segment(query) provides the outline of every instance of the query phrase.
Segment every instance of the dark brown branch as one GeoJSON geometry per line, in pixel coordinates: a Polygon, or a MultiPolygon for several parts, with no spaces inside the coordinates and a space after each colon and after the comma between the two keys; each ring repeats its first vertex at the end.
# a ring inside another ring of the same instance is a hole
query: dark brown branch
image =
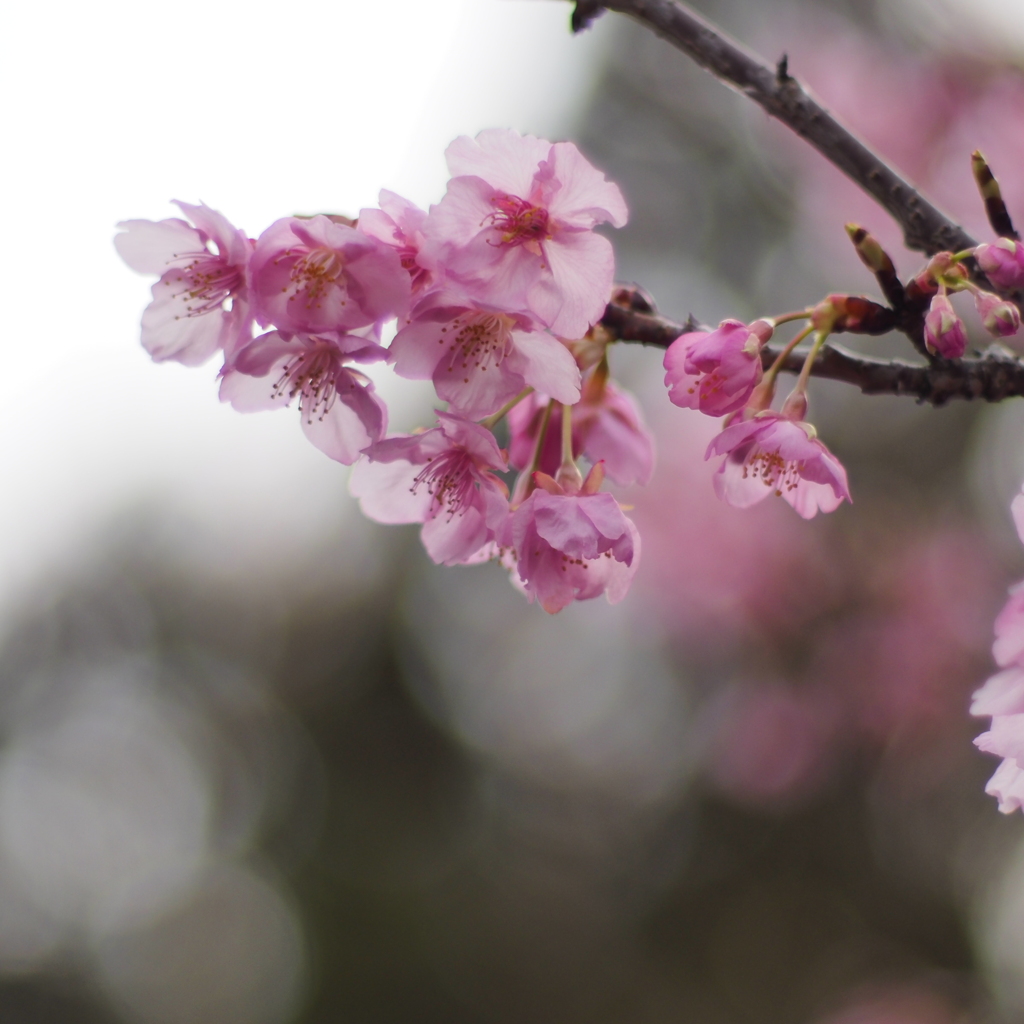
{"type": "MultiPolygon", "coordinates": [[[[827,344],[812,367],[812,376],[840,381],[859,387],[866,394],[908,395],[939,407],[954,398],[977,399],[995,402],[1008,398],[1024,396],[1024,363],[997,348],[982,357],[952,361],[936,359],[924,366],[897,360],[888,361],[858,354],[833,344],[827,344]]],[[[601,323],[615,339],[665,349],[684,332],[702,328],[694,322],[682,325],[652,313],[643,312],[617,304],[609,304],[601,323]]],[[[795,351],[783,362],[785,372],[799,373],[805,355],[795,351]]],[[[766,346],[761,355],[766,369],[780,352],[777,346],[766,346]]]]}
{"type": "Polygon", "coordinates": [[[926,199],[915,188],[844,127],[791,76],[785,57],[774,69],[680,3],[664,0],[578,0],[572,21],[573,30],[580,31],[606,8],[626,14],[647,25],[721,80],[739,90],[811,144],[888,211],[902,227],[906,247],[932,255],[941,251],[959,251],[977,245],[974,239],[926,199]]]}

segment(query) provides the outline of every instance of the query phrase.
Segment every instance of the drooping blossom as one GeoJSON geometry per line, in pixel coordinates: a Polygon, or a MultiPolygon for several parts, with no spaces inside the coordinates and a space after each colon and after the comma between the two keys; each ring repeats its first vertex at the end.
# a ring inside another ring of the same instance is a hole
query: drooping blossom
{"type": "Polygon", "coordinates": [[[246,271],[253,244],[220,213],[208,207],[174,201],[191,223],[176,217],[160,221],[130,220],[117,224],[122,231],[113,239],[118,253],[133,271],[160,275],[152,290],[153,299],[142,315],[142,345],[155,361],[174,360],[190,366],[200,365],[220,349],[229,354],[250,336],[252,321],[247,300],[246,271]]]}
{"type": "Polygon", "coordinates": [[[975,257],[980,267],[994,286],[1006,289],[1016,289],[1024,287],[1024,247],[1019,241],[1009,238],[1000,238],[994,243],[983,243],[976,248],[975,257]]]}
{"type": "Polygon", "coordinates": [[[311,334],[271,331],[256,338],[234,355],[224,369],[219,396],[239,411],[248,412],[284,406],[297,399],[302,429],[313,445],[335,460],[349,466],[358,459],[360,451],[381,438],[386,429],[387,411],[369,378],[347,364],[381,362],[387,356],[371,330],[356,333],[330,333],[311,334]]]}
{"type": "Polygon", "coordinates": [[[611,494],[599,492],[603,476],[602,463],[596,463],[577,493],[569,493],[547,474],[534,473],[537,488],[510,515],[496,540],[515,562],[517,581],[531,601],[537,599],[546,612],[556,613],[575,600],[587,600],[605,594],[611,604],[624,599],[637,568],[640,550],[639,534],[611,494]]]}
{"type": "Polygon", "coordinates": [[[772,328],[766,321],[756,321],[749,326],[735,320],[725,320],[712,332],[689,332],[680,336],[669,346],[664,358],[665,384],[669,389],[669,398],[676,406],[697,409],[711,416],[722,416],[743,408],[763,374],[760,352],[762,346],[771,337],[772,328]]]}
{"type": "Polygon", "coordinates": [[[979,289],[973,291],[976,306],[986,330],[995,337],[1006,337],[1016,334],[1021,325],[1020,312],[1015,304],[992,293],[979,289]]]}
{"type": "Polygon", "coordinates": [[[943,292],[939,292],[932,298],[929,310],[924,319],[924,339],[929,350],[949,359],[959,358],[964,354],[967,344],[967,333],[963,322],[957,314],[948,296],[943,292]]]}
{"type": "Polygon", "coordinates": [[[337,223],[323,214],[308,218],[286,217],[275,221],[258,239],[250,264],[250,279],[254,314],[261,325],[273,324],[281,330],[313,333],[354,330],[407,312],[411,285],[398,253],[391,246],[347,224],[337,223]]]}
{"type": "Polygon", "coordinates": [[[436,276],[420,262],[419,255],[425,241],[424,230],[427,213],[408,200],[386,189],[382,189],[379,194],[379,208],[367,208],[359,211],[358,226],[364,233],[385,243],[395,249],[404,268],[410,276],[413,296],[419,295],[429,290],[436,276]]]}
{"type": "Polygon", "coordinates": [[[421,534],[427,552],[436,563],[451,565],[476,561],[482,549],[492,542],[508,515],[507,488],[495,474],[507,471],[507,461],[489,430],[458,415],[438,411],[438,426],[419,434],[388,438],[373,445],[353,470],[349,486],[367,516],[381,523],[423,523],[421,534]]]}
{"type": "MultiPolygon", "coordinates": [[[[654,443],[634,397],[605,379],[596,380],[593,373],[584,383],[580,401],[572,407],[573,458],[583,455],[593,463],[603,462],[607,477],[624,486],[649,483],[654,467],[654,443]]],[[[534,393],[511,410],[508,417],[511,438],[509,449],[510,463],[518,469],[524,469],[530,464],[548,403],[547,395],[534,393]]],[[[553,476],[561,461],[561,407],[556,407],[551,412],[544,444],[537,469],[553,476]]]]}
{"type": "MultiPolygon", "coordinates": [[[[994,659],[1001,670],[991,677],[973,696],[971,715],[991,716],[991,728],[977,737],[974,742],[981,750],[1000,756],[1003,760],[986,786],[986,792],[998,799],[1000,812],[1009,813],[1024,806],[1024,581],[1011,588],[1009,599],[995,621],[994,659]]],[[[1024,494],[1019,494],[1013,501],[1011,508],[1018,534],[1024,542],[1024,494]]]]}
{"type": "Polygon", "coordinates": [[[839,462],[817,438],[813,425],[770,411],[763,411],[750,418],[735,421],[714,438],[707,449],[706,459],[718,454],[726,456],[714,477],[715,492],[733,506],[743,508],[756,504],[771,494],[782,497],[805,519],[813,518],[818,511],[831,512],[844,500],[851,500],[845,470],[839,462]]]}
{"type": "Polygon", "coordinates": [[[628,214],[619,188],[604,178],[570,142],[553,143],[506,129],[488,129],[473,138],[459,137],[447,148],[446,157],[452,177],[443,200],[431,208],[426,227],[426,260],[444,272],[450,287],[458,287],[469,300],[500,308],[527,311],[556,336],[578,339],[599,319],[610,296],[615,260],[610,242],[592,230],[603,221],[621,228],[628,214]]]}
{"type": "Polygon", "coordinates": [[[438,305],[419,311],[413,320],[399,331],[389,349],[389,357],[398,375],[413,379],[432,379],[439,398],[448,402],[469,418],[479,418],[494,412],[529,385],[554,397],[559,401],[572,404],[579,400],[580,374],[575,361],[566,346],[548,332],[534,329],[529,320],[520,315],[477,307],[438,305]]]}

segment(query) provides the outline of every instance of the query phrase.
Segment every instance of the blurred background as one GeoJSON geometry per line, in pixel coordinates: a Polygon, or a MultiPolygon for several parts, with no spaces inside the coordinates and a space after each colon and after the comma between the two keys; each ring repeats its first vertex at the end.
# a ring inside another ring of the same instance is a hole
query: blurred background
{"type": "MultiPolygon", "coordinates": [[[[660,449],[652,486],[625,494],[645,539],[641,568],[624,604],[579,604],[552,618],[524,602],[495,566],[443,570],[428,563],[413,528],[382,528],[360,519],[340,468],[306,443],[292,414],[239,415],[216,401],[215,369],[151,364],[137,343],[149,283],[121,266],[110,242],[116,220],[173,215],[167,200],[206,201],[253,235],[284,213],[357,212],[385,185],[426,206],[444,191],[444,145],[490,125],[572,140],[625,191],[632,220],[615,238],[622,280],[643,283],[670,317],[751,318],[809,304],[829,291],[874,291],[841,227],[856,219],[889,244],[903,273],[919,267],[886,217],[805,146],[644,30],[610,14],[576,40],[566,30],[571,6],[551,0],[312,0],[302,6],[220,1],[57,3],[8,10],[0,45],[4,137],[6,354],[0,530],[0,1020],[5,1024],[204,1024],[696,1022],[703,1024],[923,1024],[1024,1020],[1024,826],[981,792],[996,764],[973,749],[967,697],[990,670],[992,619],[1024,561],[1006,509],[1024,474],[1021,404],[934,409],[815,382],[811,418],[849,469],[856,504],[808,524],[779,502],[741,513],[717,503],[701,454],[716,424],[666,402],[658,352],[620,345],[612,369],[642,400],[660,449]]],[[[771,60],[787,51],[792,72],[974,233],[987,233],[968,168],[971,149],[985,151],[1019,220],[1024,219],[1024,12],[1018,0],[699,0],[696,6],[771,60]]],[[[429,416],[430,391],[379,375],[397,430],[429,416]]],[[[876,353],[909,354],[901,337],[870,340],[876,353]]]]}

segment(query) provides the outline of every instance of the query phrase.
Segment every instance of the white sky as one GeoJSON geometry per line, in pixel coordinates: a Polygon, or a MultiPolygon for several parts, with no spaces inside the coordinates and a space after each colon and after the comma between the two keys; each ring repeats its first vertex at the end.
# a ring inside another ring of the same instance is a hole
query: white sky
{"type": "Polygon", "coordinates": [[[0,268],[5,300],[4,362],[8,381],[0,407],[0,467],[4,498],[0,510],[0,612],[47,570],[76,560],[97,528],[119,510],[149,504],[213,533],[229,560],[297,558],[323,527],[353,511],[343,493],[345,472],[304,441],[292,410],[242,416],[216,401],[215,364],[196,370],[151,363],[138,344],[138,322],[152,283],[121,265],[111,244],[115,221],[173,216],[170,198],[208,202],[254,236],[278,216],[294,212],[356,212],[386,186],[424,204],[440,199],[445,179],[442,150],[455,135],[501,125],[550,136],[568,134],[572,111],[597,70],[609,25],[575,39],[567,32],[570,4],[545,0],[313,0],[298,4],[253,0],[188,0],[171,5],[135,0],[59,1],[9,6],[0,43],[0,119],[5,157],[0,171],[7,200],[0,268]]]}

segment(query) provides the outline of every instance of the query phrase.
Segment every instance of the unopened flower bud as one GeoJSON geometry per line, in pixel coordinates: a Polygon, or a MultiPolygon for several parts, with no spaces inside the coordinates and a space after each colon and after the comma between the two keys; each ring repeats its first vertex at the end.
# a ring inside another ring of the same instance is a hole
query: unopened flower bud
{"type": "Polygon", "coordinates": [[[1004,337],[1016,334],[1021,325],[1020,313],[1016,305],[989,292],[978,289],[974,294],[976,305],[986,331],[997,337],[1004,337]]]}
{"type": "Polygon", "coordinates": [[[1024,248],[1019,241],[1008,238],[1000,238],[995,243],[979,245],[975,251],[977,262],[992,284],[999,288],[1013,289],[1024,287],[1024,248]]]}
{"type": "Polygon", "coordinates": [[[852,222],[845,225],[846,230],[862,262],[874,273],[885,272],[896,272],[891,259],[877,240],[862,227],[852,222]]]}
{"type": "Polygon", "coordinates": [[[966,349],[967,337],[963,322],[956,313],[948,296],[940,293],[934,296],[924,322],[924,334],[926,346],[930,351],[949,359],[960,358],[966,349]]]}

